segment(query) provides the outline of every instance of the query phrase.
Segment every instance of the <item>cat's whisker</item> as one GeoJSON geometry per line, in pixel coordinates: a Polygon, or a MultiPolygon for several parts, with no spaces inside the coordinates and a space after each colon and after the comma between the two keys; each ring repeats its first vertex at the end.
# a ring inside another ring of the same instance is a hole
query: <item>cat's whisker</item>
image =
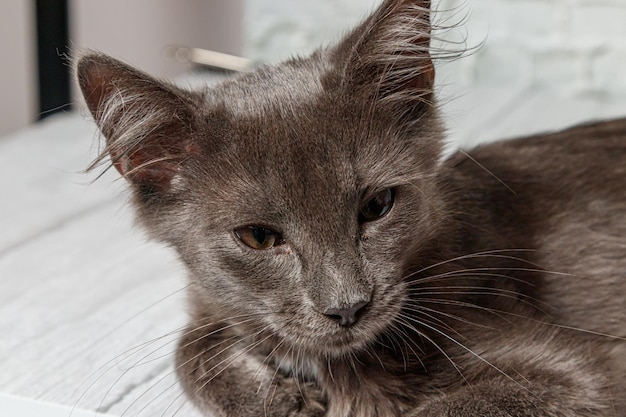
{"type": "Polygon", "coordinates": [[[410,280],[403,281],[410,285],[421,285],[421,284],[434,281],[435,282],[458,279],[460,277],[474,280],[483,281],[485,277],[496,278],[501,278],[507,281],[519,283],[532,288],[535,284],[529,281],[513,276],[496,272],[488,272],[491,271],[516,271],[512,268],[486,268],[464,268],[443,272],[435,275],[431,275],[410,280]]]}
{"type": "MultiPolygon", "coordinates": [[[[609,339],[622,341],[626,341],[626,337],[615,335],[610,334],[577,327],[562,325],[551,323],[546,323],[550,326],[557,328],[574,331],[582,333],[601,337],[609,339]]],[[[545,323],[541,321],[533,320],[542,323],[545,323]]]]}
{"type": "Polygon", "coordinates": [[[456,307],[461,307],[471,309],[488,313],[495,316],[504,321],[511,324],[511,320],[507,319],[506,316],[508,316],[516,318],[527,319],[527,316],[520,314],[502,310],[478,305],[458,300],[444,299],[428,298],[423,300],[425,303],[442,305],[456,307]]]}
{"type": "MultiPolygon", "coordinates": [[[[201,384],[195,392],[194,394],[198,393],[213,381],[217,377],[240,358],[256,348],[272,337],[272,335],[270,334],[260,340],[255,342],[249,346],[233,355],[230,356],[226,359],[219,362],[204,373],[206,375],[222,365],[224,361],[229,360],[229,362],[206,381],[201,384]]],[[[171,408],[175,401],[179,399],[183,394],[181,392],[166,408],[160,417],[164,417],[166,412],[171,408]]],[[[182,404],[172,415],[172,417],[176,416],[182,408],[182,404]]],[[[199,383],[199,380],[195,381],[199,383]]]]}
{"type": "Polygon", "coordinates": [[[330,379],[334,384],[336,381],[333,373],[331,361],[331,357],[328,355],[326,355],[326,369],[330,378],[330,379]]]}
{"type": "MultiPolygon", "coordinates": [[[[306,354],[301,347],[299,347],[298,349],[297,347],[296,360],[296,364],[301,363],[304,368],[305,363],[304,362],[306,359],[305,354],[306,354]]],[[[300,380],[299,378],[296,378],[296,386],[298,387],[298,391],[302,394],[302,389],[301,385],[300,380]]],[[[303,344],[299,343],[295,346],[302,346],[302,345],[303,344]]],[[[298,368],[296,367],[296,369],[300,369],[298,368]]]]}
{"type": "MultiPolygon", "coordinates": [[[[97,377],[89,384],[87,388],[82,389],[82,392],[75,401],[70,412],[70,417],[78,406],[80,402],[93,386],[108,372],[113,368],[115,363],[119,361],[123,361],[134,354],[134,353],[155,342],[175,334],[185,328],[183,326],[158,337],[142,343],[126,350],[103,364],[86,376],[70,396],[74,398],[78,393],[79,387],[85,384],[91,379],[102,372],[102,374],[97,377]]],[[[153,302],[109,330],[102,335],[76,355],[82,356],[95,346],[108,338],[117,331],[151,309],[170,298],[187,289],[189,284],[153,302]]],[[[46,390],[37,396],[42,396],[48,391],[46,390]]],[[[51,389],[56,383],[50,386],[51,389]]]]}
{"type": "MultiPolygon", "coordinates": [[[[285,342],[284,339],[279,341],[276,345],[263,361],[255,373],[255,378],[259,379],[259,386],[257,389],[257,395],[261,392],[263,388],[263,384],[265,383],[264,379],[262,375],[260,375],[261,372],[265,373],[268,371],[272,357],[277,351],[285,342]]],[[[278,374],[284,359],[283,357],[280,362],[276,364],[275,369],[271,377],[267,383],[269,388],[273,386],[275,387],[271,391],[266,393],[264,400],[264,407],[267,408],[273,402],[276,391],[276,387],[274,385],[274,381],[278,374]]]]}
{"type": "Polygon", "coordinates": [[[349,366],[350,366],[354,375],[358,375],[358,368],[355,362],[355,355],[354,351],[351,350],[344,354],[344,357],[347,357],[349,366]]]}
{"type": "Polygon", "coordinates": [[[423,348],[417,342],[413,340],[407,332],[395,322],[392,322],[390,330],[392,331],[392,335],[400,337],[401,339],[411,351],[416,358],[421,361],[420,357],[425,354],[423,348]],[[415,349],[417,349],[418,353],[415,349]]]}
{"type": "Polygon", "coordinates": [[[469,21],[471,15],[471,11],[468,6],[469,2],[464,2],[443,9],[444,3],[439,3],[436,9],[431,9],[432,31],[432,35],[431,39],[439,41],[442,45],[434,48],[434,55],[433,59],[439,59],[440,55],[443,55],[443,59],[450,60],[458,59],[474,52],[475,49],[480,48],[481,44],[471,47],[467,47],[467,33],[461,41],[456,41],[448,37],[442,37],[437,33],[446,33],[451,30],[464,27],[469,21]],[[443,48],[447,44],[456,45],[461,45],[464,47],[449,51],[443,48]]]}
{"type": "MultiPolygon", "coordinates": [[[[445,332],[427,323],[420,320],[414,320],[417,324],[425,327],[437,333],[443,337],[464,350],[491,368],[522,389],[530,394],[535,395],[532,391],[498,367],[470,348],[449,335],[445,332]]],[[[413,320],[409,316],[408,319],[413,320]]]]}
{"type": "MultiPolygon", "coordinates": [[[[296,359],[295,363],[296,365],[295,369],[298,370],[302,369],[304,372],[305,368],[306,352],[304,351],[303,344],[300,340],[300,335],[296,341],[297,351],[296,359]],[[299,362],[302,365],[298,365],[299,362]]],[[[302,384],[306,381],[296,377],[295,382],[298,391],[302,397],[306,404],[308,404],[308,399],[304,392],[306,391],[308,385],[306,383],[303,390],[302,384]]]]}
{"type": "MultiPolygon", "coordinates": [[[[205,353],[201,351],[196,355],[188,359],[184,362],[180,364],[171,371],[166,373],[155,381],[141,394],[134,399],[124,410],[121,415],[123,417],[136,404],[152,390],[158,386],[163,381],[182,367],[192,361],[198,358],[205,353]]],[[[211,332],[211,335],[231,328],[238,324],[245,324],[253,319],[249,319],[238,323],[230,323],[230,324],[219,328],[211,332]]],[[[230,341],[235,340],[230,347],[234,346],[237,342],[237,336],[231,336],[231,337],[223,340],[213,345],[214,348],[218,347],[222,344],[230,341]]],[[[208,323],[194,328],[185,333],[185,336],[193,333],[199,329],[214,325],[214,323],[208,323]]],[[[206,333],[202,336],[191,341],[182,346],[187,347],[205,338],[210,336],[210,334],[206,333]]],[[[172,384],[157,394],[154,398],[158,398],[176,384],[172,384]]],[[[144,406],[145,409],[154,399],[144,406]]],[[[241,316],[233,316],[237,318],[241,316]]]]}
{"type": "Polygon", "coordinates": [[[528,321],[554,328],[566,330],[584,334],[596,336],[612,340],[621,341],[626,341],[626,337],[611,334],[602,332],[595,331],[578,327],[562,325],[543,320],[537,319],[532,317],[522,316],[519,317],[523,318],[528,321]]]}
{"type": "Polygon", "coordinates": [[[417,333],[426,340],[440,352],[448,361],[453,367],[463,380],[468,384],[470,384],[461,370],[451,357],[446,353],[444,349],[429,336],[410,323],[413,322],[421,326],[422,322],[408,315],[402,314],[398,316],[404,320],[402,320],[403,324],[412,330],[417,333]]]}
{"type": "MultiPolygon", "coordinates": [[[[200,341],[225,330],[228,330],[254,321],[258,317],[264,314],[243,314],[227,318],[218,320],[226,324],[225,325],[206,333],[199,337],[180,346],[185,348],[200,341]],[[245,317],[249,318],[240,322],[235,322],[232,320],[237,320],[245,317]]],[[[215,325],[217,322],[209,322],[209,323],[191,328],[181,336],[185,337],[188,335],[215,325]]]]}
{"type": "MultiPolygon", "coordinates": [[[[229,322],[235,319],[252,316],[254,315],[246,314],[248,315],[234,316],[225,320],[220,321],[226,321],[228,324],[212,331],[204,334],[200,337],[180,346],[180,347],[185,348],[192,344],[196,343],[201,340],[219,332],[235,327],[246,324],[254,320],[253,317],[239,322],[229,322]]],[[[161,359],[170,356],[175,353],[175,350],[166,353],[158,357],[147,360],[146,359],[151,356],[157,351],[171,342],[169,342],[152,351],[130,367],[131,368],[148,364],[158,359],[161,359]]],[[[198,331],[215,325],[214,321],[206,324],[189,329],[188,326],[184,326],[175,331],[177,333],[183,329],[187,330],[178,337],[182,338],[198,331]]]]}
{"type": "MultiPolygon", "coordinates": [[[[262,389],[263,379],[263,375],[269,368],[271,364],[273,357],[276,353],[282,346],[285,342],[284,338],[278,342],[273,348],[264,358],[260,365],[257,369],[253,374],[253,379],[261,379],[257,393],[259,393],[262,389]]],[[[277,365],[274,373],[270,381],[270,386],[272,381],[277,374],[280,367],[277,365]]]]}
{"type": "Polygon", "coordinates": [[[420,364],[422,368],[426,370],[426,366],[422,359],[425,354],[424,347],[419,345],[417,340],[413,340],[407,332],[408,331],[404,329],[400,326],[403,326],[407,329],[414,332],[421,338],[423,338],[420,332],[415,332],[414,326],[410,324],[404,319],[400,319],[393,323],[393,327],[397,330],[399,336],[420,364]]]}
{"type": "MultiPolygon", "coordinates": [[[[536,287],[533,283],[507,274],[491,272],[477,272],[475,267],[469,273],[467,269],[462,269],[428,277],[422,279],[411,281],[406,281],[407,287],[411,289],[428,288],[434,288],[437,286],[428,287],[423,284],[433,283],[438,284],[442,282],[450,281],[455,282],[460,280],[465,281],[478,281],[479,283],[483,283],[487,280],[484,278],[498,278],[505,282],[510,282],[519,283],[529,287],[536,287]]],[[[477,288],[480,285],[476,285],[477,288]]]]}
{"type": "MultiPolygon", "coordinates": [[[[386,368],[384,362],[380,357],[376,351],[377,350],[367,347],[366,347],[365,351],[370,357],[374,359],[380,364],[382,370],[386,372],[386,368]]],[[[404,354],[402,351],[403,360],[407,360],[404,358],[404,354]]]]}
{"type": "MultiPolygon", "coordinates": [[[[278,351],[285,343],[285,339],[281,339],[264,359],[254,375],[260,380],[257,391],[258,394],[262,389],[264,381],[260,374],[262,372],[267,372],[271,364],[270,363],[278,351]]],[[[298,344],[298,339],[296,343],[289,346],[287,352],[284,353],[280,359],[280,362],[276,363],[274,371],[268,383],[268,386],[272,386],[274,381],[282,367],[285,359],[285,356],[292,355],[292,363],[297,373],[298,368],[298,363],[293,361],[293,352],[298,344]]],[[[264,401],[264,408],[272,404],[276,390],[275,386],[271,393],[267,392],[264,401]]],[[[299,385],[298,378],[295,378],[298,390],[302,393],[299,385]]],[[[296,320],[294,319],[290,319],[288,323],[296,320]]]]}
{"type": "MultiPolygon", "coordinates": [[[[238,344],[240,344],[248,340],[254,340],[258,336],[264,333],[269,329],[269,325],[262,325],[256,328],[258,329],[249,334],[244,336],[234,335],[223,340],[229,341],[234,339],[233,343],[223,348],[209,357],[203,358],[200,365],[204,365],[212,361],[219,356],[224,353],[231,349],[238,344]]],[[[223,362],[228,361],[230,357],[226,357],[222,362],[218,363],[212,368],[208,369],[205,373],[210,372],[216,367],[221,365],[223,362]]],[[[208,352],[207,350],[203,350],[198,353],[194,359],[207,354],[208,352]]],[[[211,350],[212,350],[222,344],[220,341],[219,343],[211,345],[211,350]]],[[[257,344],[257,341],[252,342],[257,344]]],[[[266,337],[264,340],[268,339],[266,337]]]]}
{"type": "Polygon", "coordinates": [[[536,286],[532,281],[501,273],[505,271],[528,273],[538,273],[558,275],[564,275],[560,273],[536,270],[528,268],[510,267],[503,268],[501,267],[481,267],[479,268],[465,268],[448,271],[434,275],[430,275],[425,277],[411,280],[404,279],[408,285],[417,286],[429,282],[438,282],[446,279],[453,280],[457,278],[479,280],[484,280],[485,277],[490,278],[500,278],[511,282],[515,282],[530,287],[536,286]]]}
{"type": "Polygon", "coordinates": [[[451,333],[455,334],[461,338],[465,337],[456,330],[449,324],[436,317],[428,311],[424,310],[420,311],[421,310],[413,310],[411,315],[420,321],[420,322],[429,323],[434,326],[442,326],[443,328],[451,333]]]}
{"type": "MultiPolygon", "coordinates": [[[[116,367],[116,364],[126,361],[145,348],[158,341],[167,337],[175,334],[183,330],[185,326],[182,327],[166,334],[140,344],[127,350],[104,363],[86,377],[80,385],[86,384],[91,379],[95,377],[82,392],[75,401],[70,412],[70,417],[88,392],[109,372],[116,367]]],[[[168,344],[176,342],[177,339],[165,343],[154,351],[157,351],[168,344]]],[[[100,404],[100,408],[107,395],[105,394],[100,404]]],[[[112,385],[119,381],[120,377],[112,385]]],[[[78,388],[77,388],[73,397],[77,392],[78,388]]],[[[110,391],[111,387],[107,392],[110,391]]]]}
{"type": "MultiPolygon", "coordinates": [[[[121,416],[122,417],[139,401],[141,397],[145,396],[148,392],[154,388],[168,376],[172,374],[191,362],[199,358],[207,352],[202,350],[182,363],[178,364],[174,369],[154,383],[129,405],[124,411],[121,416]]],[[[151,400],[144,404],[142,408],[137,412],[140,414],[153,402],[159,397],[179,383],[176,382],[171,384],[157,393],[151,400]]],[[[231,344],[215,355],[211,359],[228,349],[240,343],[240,340],[235,336],[231,336],[223,341],[226,342],[234,340],[231,344]]],[[[174,403],[180,399],[183,394],[182,393],[178,395],[171,401],[169,406],[163,411],[162,416],[164,416],[167,411],[174,403]]],[[[223,343],[219,342],[211,347],[217,347],[223,343]]],[[[207,362],[203,361],[198,367],[207,362]]],[[[182,407],[187,401],[186,399],[181,406],[182,407]]],[[[254,335],[250,335],[251,338],[254,335]]]]}
{"type": "Polygon", "coordinates": [[[271,406],[274,400],[276,393],[278,389],[278,386],[273,386],[270,393],[269,391],[268,393],[264,399],[263,403],[263,407],[264,415],[268,415],[268,410],[271,406]],[[268,398],[269,396],[269,400],[268,402],[268,398]]]}
{"type": "MultiPolygon", "coordinates": [[[[505,267],[488,267],[470,268],[466,269],[472,271],[470,270],[474,269],[478,271],[509,271],[537,273],[559,276],[571,277],[575,275],[563,272],[555,271],[550,271],[546,269],[536,268],[529,268],[510,266],[505,267]]],[[[528,283],[522,280],[518,282],[528,283]]],[[[460,269],[456,271],[464,271],[460,269]]]]}
{"type": "MultiPolygon", "coordinates": [[[[396,336],[394,332],[400,332],[395,323],[394,323],[384,330],[383,336],[388,339],[391,345],[389,348],[395,351],[396,347],[400,352],[403,364],[403,370],[406,372],[408,368],[408,352],[404,351],[402,344],[406,343],[401,336],[396,336]],[[402,340],[402,343],[396,339],[399,338],[402,340]]],[[[376,339],[376,344],[384,348],[388,347],[381,341],[376,339]]],[[[374,348],[371,349],[374,351],[374,348]]]]}
{"type": "MultiPolygon", "coordinates": [[[[490,278],[500,278],[509,279],[515,281],[515,277],[511,277],[504,274],[500,274],[477,272],[473,268],[469,275],[465,275],[465,270],[454,271],[441,277],[435,277],[432,279],[428,279],[405,282],[405,288],[407,288],[409,294],[417,296],[422,295],[430,295],[427,291],[434,290],[438,292],[451,289],[460,290],[467,290],[467,294],[478,294],[482,291],[492,291],[504,294],[508,294],[514,298],[519,299],[541,312],[547,314],[545,309],[550,310],[552,306],[537,298],[523,292],[514,290],[490,286],[480,285],[447,285],[423,286],[423,283],[461,280],[462,281],[473,280],[482,281],[485,277],[490,278]]],[[[463,294],[463,292],[458,292],[458,294],[463,294]]]]}
{"type": "Polygon", "coordinates": [[[492,250],[488,250],[465,254],[432,264],[422,268],[406,276],[405,279],[415,275],[418,275],[428,270],[452,263],[464,260],[478,258],[489,257],[509,259],[531,264],[532,265],[536,266],[543,271],[539,265],[535,265],[532,263],[522,258],[501,254],[512,253],[534,253],[537,251],[533,249],[496,249],[492,250]]]}
{"type": "Polygon", "coordinates": [[[449,313],[444,312],[439,310],[430,308],[420,304],[415,303],[415,307],[405,306],[405,310],[420,314],[426,314],[434,320],[444,326],[451,331],[461,336],[451,325],[447,323],[440,319],[436,318],[433,314],[439,315],[459,322],[482,328],[487,329],[493,330],[493,327],[471,321],[461,316],[449,313]]]}
{"type": "Polygon", "coordinates": [[[514,195],[517,195],[517,192],[507,184],[492,171],[482,164],[468,153],[460,149],[459,153],[463,155],[484,171],[492,177],[501,184],[514,195]]]}
{"type": "MultiPolygon", "coordinates": [[[[412,340],[405,330],[400,327],[400,325],[407,325],[403,323],[393,323],[393,327],[404,344],[411,352],[413,356],[420,364],[426,371],[426,367],[421,357],[425,354],[423,347],[418,344],[417,341],[412,340]]],[[[408,351],[407,355],[406,360],[408,364],[408,351]]]]}
{"type": "Polygon", "coordinates": [[[444,286],[443,290],[440,288],[436,288],[440,291],[415,291],[411,293],[417,297],[417,301],[424,301],[424,296],[443,295],[469,295],[492,296],[505,299],[509,299],[527,305],[533,309],[548,314],[534,303],[538,300],[531,297],[520,294],[514,291],[510,291],[498,288],[493,288],[481,287],[477,288],[471,287],[465,289],[457,287],[453,287],[445,288],[444,286]]]}
{"type": "Polygon", "coordinates": [[[443,295],[447,294],[462,295],[494,295],[517,299],[527,299],[534,302],[539,302],[535,298],[513,290],[509,290],[502,288],[491,288],[483,286],[451,285],[441,286],[419,287],[410,289],[409,292],[412,296],[435,295],[443,295]]]}
{"type": "MultiPolygon", "coordinates": [[[[173,342],[171,341],[167,343],[158,347],[142,357],[132,364],[124,369],[118,377],[111,383],[109,387],[104,393],[98,405],[97,409],[99,410],[103,409],[104,402],[107,398],[113,389],[131,370],[136,368],[139,364],[159,350],[173,342]]],[[[105,371],[108,372],[114,366],[112,366],[105,371]]]]}

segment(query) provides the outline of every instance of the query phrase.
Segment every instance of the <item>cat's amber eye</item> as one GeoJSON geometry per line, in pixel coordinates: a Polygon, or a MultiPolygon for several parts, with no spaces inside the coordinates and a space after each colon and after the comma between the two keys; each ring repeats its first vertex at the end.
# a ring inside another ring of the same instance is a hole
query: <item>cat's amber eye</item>
{"type": "Polygon", "coordinates": [[[386,215],[392,208],[394,200],[394,189],[388,188],[378,193],[365,204],[361,209],[359,215],[359,222],[361,223],[374,221],[386,215]]]}
{"type": "Polygon", "coordinates": [[[255,250],[267,250],[279,245],[281,245],[285,243],[280,234],[270,229],[258,226],[246,226],[234,230],[234,234],[246,245],[255,250]]]}

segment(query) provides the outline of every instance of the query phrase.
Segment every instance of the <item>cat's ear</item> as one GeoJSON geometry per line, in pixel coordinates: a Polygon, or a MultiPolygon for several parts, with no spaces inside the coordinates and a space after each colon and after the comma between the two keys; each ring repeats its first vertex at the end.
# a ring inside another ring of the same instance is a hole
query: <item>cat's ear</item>
{"type": "Polygon", "coordinates": [[[195,119],[193,101],[189,93],[151,77],[119,61],[99,53],[92,53],[81,57],[77,64],[77,75],[80,87],[88,107],[106,140],[106,149],[96,163],[102,162],[108,152],[113,165],[121,174],[142,192],[149,193],[157,193],[167,190],[178,171],[181,163],[198,149],[192,142],[192,127],[195,119]]]}
{"type": "Polygon", "coordinates": [[[431,27],[430,18],[430,0],[385,0],[371,16],[347,36],[334,50],[339,64],[343,67],[342,82],[346,88],[355,93],[362,93],[386,105],[390,105],[403,112],[409,111],[432,101],[435,71],[430,52],[431,27]]]}

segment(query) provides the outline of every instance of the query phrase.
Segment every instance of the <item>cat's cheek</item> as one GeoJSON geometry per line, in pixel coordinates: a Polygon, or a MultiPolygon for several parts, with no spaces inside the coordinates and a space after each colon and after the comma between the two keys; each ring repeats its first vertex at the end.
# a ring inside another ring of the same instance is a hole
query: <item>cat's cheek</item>
{"type": "Polygon", "coordinates": [[[236,308],[246,310],[250,313],[259,314],[265,314],[280,310],[281,306],[279,302],[284,297],[284,293],[292,276],[297,274],[298,266],[295,262],[292,255],[285,253],[275,256],[254,256],[249,249],[236,244],[227,233],[225,236],[216,236],[212,238],[197,239],[195,245],[187,246],[184,251],[179,251],[184,262],[191,273],[192,279],[200,284],[212,303],[228,310],[236,308]]]}
{"type": "Polygon", "coordinates": [[[376,263],[380,265],[401,263],[403,258],[414,252],[416,247],[420,245],[429,228],[427,213],[420,212],[421,207],[411,199],[407,199],[399,191],[397,200],[390,213],[379,221],[363,225],[361,233],[360,245],[364,258],[376,260],[376,263]]]}
{"type": "Polygon", "coordinates": [[[369,320],[364,324],[368,327],[368,331],[364,333],[368,335],[373,340],[390,329],[398,321],[407,298],[406,287],[401,281],[401,279],[388,279],[387,281],[378,285],[373,301],[373,305],[370,311],[370,316],[363,318],[369,320]]]}
{"type": "Polygon", "coordinates": [[[372,299],[369,307],[360,320],[364,328],[360,333],[366,338],[368,343],[374,340],[381,334],[385,333],[398,319],[407,298],[407,288],[404,282],[404,271],[403,264],[404,252],[396,247],[389,248],[381,244],[376,245],[367,243],[363,247],[363,268],[369,276],[374,288],[372,299]]]}

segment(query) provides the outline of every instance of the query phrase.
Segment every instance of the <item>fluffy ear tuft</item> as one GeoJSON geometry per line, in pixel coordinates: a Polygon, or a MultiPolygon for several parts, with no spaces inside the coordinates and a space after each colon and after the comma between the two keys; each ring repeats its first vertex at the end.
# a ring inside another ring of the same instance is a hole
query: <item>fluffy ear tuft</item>
{"type": "Polygon", "coordinates": [[[430,9],[430,0],[385,0],[377,10],[362,24],[358,27],[337,47],[336,52],[344,66],[343,79],[346,89],[367,94],[384,105],[389,105],[402,113],[410,112],[421,105],[430,103],[432,99],[435,71],[429,50],[431,36],[430,9]]]}
{"type": "Polygon", "coordinates": [[[192,137],[191,127],[194,119],[193,104],[189,94],[170,85],[158,81],[113,58],[97,53],[82,56],[77,62],[77,73],[79,84],[88,107],[106,140],[106,149],[93,164],[91,168],[103,162],[108,153],[114,167],[140,191],[151,194],[167,190],[172,180],[179,170],[181,162],[198,148],[191,143],[192,137]]]}

